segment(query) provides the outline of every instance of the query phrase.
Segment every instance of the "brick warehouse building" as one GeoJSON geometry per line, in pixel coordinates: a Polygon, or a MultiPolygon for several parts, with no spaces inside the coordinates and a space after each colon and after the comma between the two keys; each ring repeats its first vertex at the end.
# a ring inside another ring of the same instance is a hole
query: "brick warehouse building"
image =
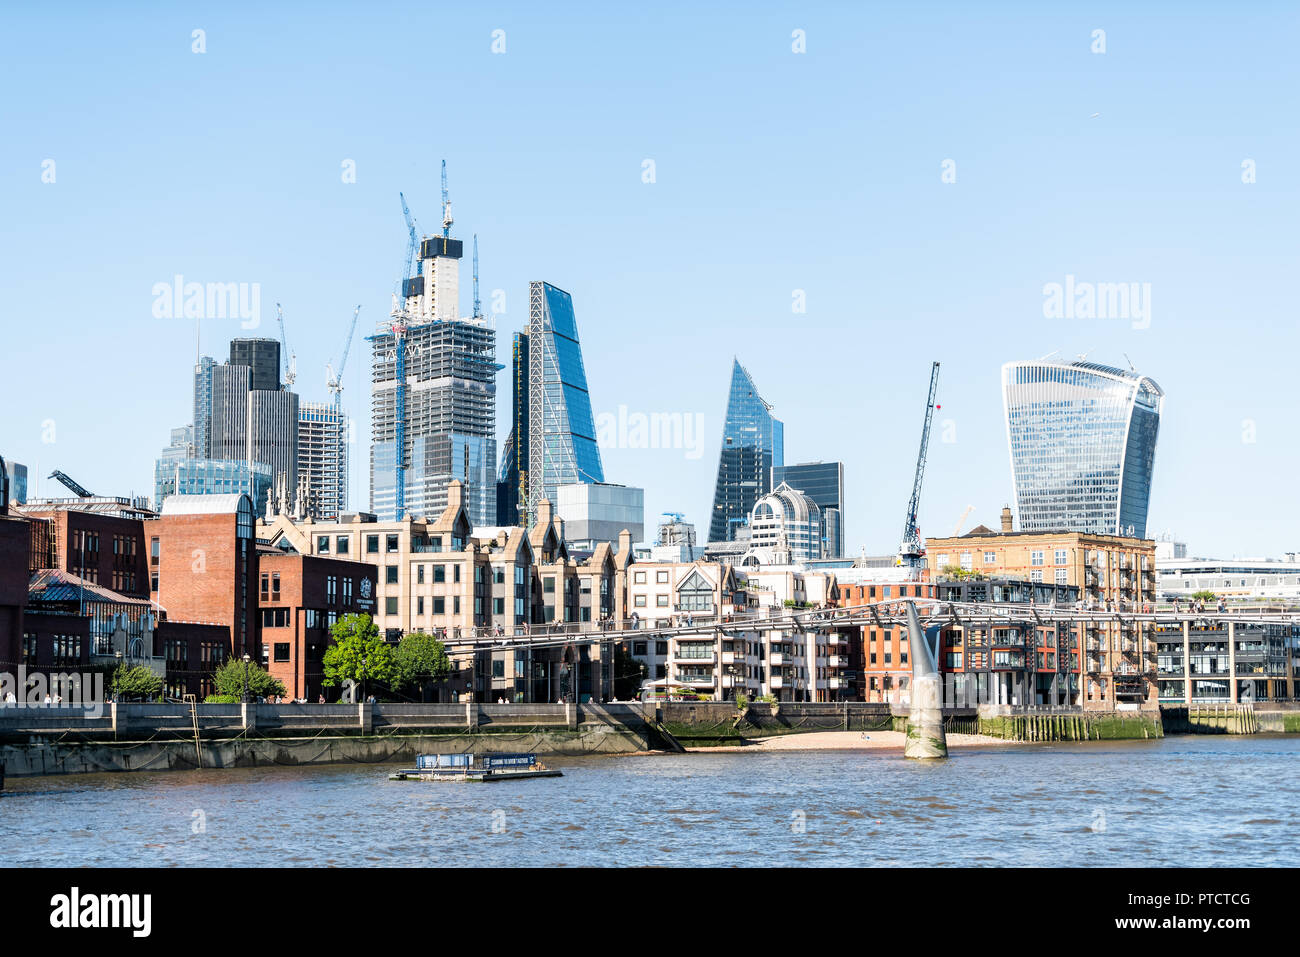
{"type": "Polygon", "coordinates": [[[96,497],[88,499],[69,499],[30,504],[13,509],[15,514],[46,523],[48,538],[43,555],[33,549],[34,568],[58,569],[128,597],[147,599],[151,596],[143,532],[143,520],[154,514],[132,504],[128,499],[96,497]]]}
{"type": "Polygon", "coordinates": [[[312,556],[265,547],[258,550],[258,580],[259,634],[262,664],[272,676],[284,683],[289,698],[316,701],[323,689],[322,661],[333,624],[343,615],[363,613],[374,616],[379,569],[372,564],[335,558],[312,556]]]}
{"type": "MultiPolygon", "coordinates": [[[[960,537],[930,539],[927,543],[927,560],[934,577],[953,566],[964,572],[1074,588],[1081,606],[1093,610],[1138,611],[1154,605],[1157,595],[1154,540],[1068,531],[1015,532],[1010,508],[1003,508],[1000,533],[981,526],[960,537]]],[[[1083,672],[1080,704],[1089,709],[1108,710],[1118,707],[1158,708],[1157,651],[1155,635],[1148,623],[1116,622],[1095,623],[1082,633],[1082,645],[1071,652],[1081,657],[1083,672]]]]}

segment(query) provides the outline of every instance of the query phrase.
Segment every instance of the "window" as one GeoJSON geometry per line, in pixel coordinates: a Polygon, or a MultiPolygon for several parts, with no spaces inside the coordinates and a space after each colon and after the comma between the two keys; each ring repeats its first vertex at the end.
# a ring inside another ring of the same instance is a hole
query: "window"
{"type": "Polygon", "coordinates": [[[965,570],[971,570],[973,564],[972,553],[962,553],[960,560],[961,567],[965,570]]]}
{"type": "Polygon", "coordinates": [[[1068,569],[1057,569],[1055,573],[1055,583],[1058,585],[1068,585],[1068,569]]]}
{"type": "Polygon", "coordinates": [[[505,584],[506,579],[504,566],[493,566],[492,573],[492,580],[493,584],[505,584]]]}
{"type": "Polygon", "coordinates": [[[394,565],[386,565],[386,584],[398,584],[398,566],[394,565]]]}
{"type": "Polygon", "coordinates": [[[461,566],[458,564],[452,566],[453,572],[453,582],[458,584],[461,580],[461,566]]]}
{"type": "Polygon", "coordinates": [[[446,565],[433,565],[433,583],[445,583],[446,579],[446,565]]]}
{"type": "Polygon", "coordinates": [[[326,581],[327,589],[327,604],[332,606],[337,603],[337,576],[328,576],[326,581]]]}
{"type": "Polygon", "coordinates": [[[290,662],[290,643],[275,643],[274,648],[274,661],[279,662],[290,662]]]}
{"type": "Polygon", "coordinates": [[[1043,581],[1043,573],[1041,569],[1031,570],[1031,582],[1040,583],[1043,581]]]}
{"type": "Polygon", "coordinates": [[[386,537],[386,551],[390,553],[398,551],[399,547],[399,536],[396,534],[388,534],[386,537]]]}
{"type": "Polygon", "coordinates": [[[398,599],[395,597],[389,597],[385,599],[385,614],[390,615],[398,615],[398,599]]]}
{"type": "Polygon", "coordinates": [[[984,563],[987,564],[992,564],[996,563],[996,553],[992,551],[985,551],[983,555],[984,563]]]}
{"type": "Polygon", "coordinates": [[[493,602],[493,616],[503,616],[505,613],[505,601],[504,597],[494,597],[493,602]]]}
{"type": "Polygon", "coordinates": [[[272,600],[277,602],[280,598],[281,588],[280,572],[272,572],[271,578],[272,600]]]}
{"type": "Polygon", "coordinates": [[[656,579],[657,583],[669,583],[669,572],[665,570],[656,571],[656,579]]]}
{"type": "Polygon", "coordinates": [[[555,593],[555,578],[552,576],[543,577],[543,592],[551,594],[555,593]]]}
{"type": "Polygon", "coordinates": [[[1056,549],[1054,555],[1056,565],[1063,565],[1067,563],[1067,549],[1056,549]]]}
{"type": "Polygon", "coordinates": [[[659,656],[666,656],[668,653],[668,645],[667,641],[656,641],[655,654],[659,656]]]}
{"type": "Polygon", "coordinates": [[[432,603],[432,611],[434,615],[445,615],[445,598],[438,596],[433,598],[432,603]]]}
{"type": "Polygon", "coordinates": [[[656,595],[656,607],[668,607],[669,604],[667,595],[661,595],[656,595]]]}
{"type": "Polygon", "coordinates": [[[366,535],[366,552],[369,554],[375,554],[379,553],[379,535],[366,535]]]}
{"type": "Polygon", "coordinates": [[[424,616],[424,596],[417,596],[417,616],[424,616]]]}
{"type": "Polygon", "coordinates": [[[416,577],[417,584],[425,584],[425,565],[416,565],[417,573],[417,579],[416,577]]]}
{"type": "Polygon", "coordinates": [[[949,556],[946,554],[940,554],[936,556],[936,563],[939,569],[942,569],[949,564],[949,556]]]}
{"type": "Polygon", "coordinates": [[[647,642],[643,641],[638,641],[633,643],[632,653],[634,656],[643,657],[647,655],[647,642]]]}
{"type": "Polygon", "coordinates": [[[643,571],[638,571],[634,573],[634,578],[633,580],[635,584],[646,584],[646,573],[643,571]]]}
{"type": "Polygon", "coordinates": [[[634,598],[634,607],[642,608],[646,606],[646,595],[636,595],[634,598]]]}
{"type": "Polygon", "coordinates": [[[336,538],[336,553],[340,555],[345,555],[349,553],[349,536],[341,535],[336,538]]]}
{"type": "Polygon", "coordinates": [[[151,539],[150,553],[151,557],[150,565],[155,566],[159,564],[160,550],[160,540],[156,537],[151,539]]]}
{"type": "Polygon", "coordinates": [[[1036,550],[1031,552],[1031,565],[1038,566],[1042,566],[1044,563],[1044,552],[1041,550],[1036,550]]]}
{"type": "Polygon", "coordinates": [[[317,554],[330,554],[330,537],[327,535],[321,535],[317,537],[317,554]]]}

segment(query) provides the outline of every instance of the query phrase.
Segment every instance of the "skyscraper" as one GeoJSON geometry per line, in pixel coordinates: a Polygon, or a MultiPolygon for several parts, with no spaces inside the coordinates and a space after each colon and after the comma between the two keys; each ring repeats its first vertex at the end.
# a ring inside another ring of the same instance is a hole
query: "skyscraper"
{"type": "Polygon", "coordinates": [[[1155,449],[1164,393],[1154,381],[1139,374],[1090,362],[1028,361],[1006,363],[1002,371],[1006,424],[1020,528],[1025,531],[1065,530],[1101,534],[1145,537],[1155,449]]]}
{"type": "Polygon", "coordinates": [[[248,397],[250,389],[251,374],[249,367],[225,364],[211,366],[211,405],[207,423],[208,443],[207,457],[220,460],[241,460],[247,458],[248,397]]]}
{"type": "Polygon", "coordinates": [[[281,388],[280,371],[281,354],[280,343],[277,339],[263,338],[233,339],[230,344],[229,364],[246,366],[251,370],[250,390],[277,391],[281,388]]]}
{"type": "Polygon", "coordinates": [[[527,394],[528,412],[527,511],[534,518],[538,503],[544,498],[555,505],[557,487],[574,483],[603,483],[604,478],[572,301],[570,294],[548,283],[531,281],[527,355],[529,372],[527,394]]]}
{"type": "Polygon", "coordinates": [[[526,503],[529,467],[528,390],[529,367],[527,330],[514,333],[512,351],[511,377],[512,387],[511,428],[502,452],[497,485],[497,524],[501,526],[527,525],[527,517],[521,513],[521,503],[526,503]]]}
{"type": "Polygon", "coordinates": [[[771,484],[773,488],[777,488],[784,483],[804,493],[819,507],[826,536],[821,557],[843,557],[843,523],[844,467],[842,462],[817,462],[783,466],[773,466],[771,484]]]}
{"type": "MultiPolygon", "coordinates": [[[[298,483],[299,396],[295,392],[287,391],[250,390],[247,397],[246,457],[249,462],[269,465],[274,478],[283,480],[290,495],[294,494],[298,483]]],[[[259,508],[266,503],[260,501],[259,508]]]]}
{"type": "Polygon", "coordinates": [[[463,482],[465,506],[473,525],[493,525],[496,518],[495,376],[500,367],[495,360],[495,329],[485,316],[460,317],[458,311],[459,262],[463,253],[462,242],[445,236],[426,237],[420,244],[418,274],[402,282],[403,301],[394,303],[394,318],[379,325],[372,337],[372,421],[370,510],[385,522],[398,518],[397,476],[403,476],[403,514],[436,517],[447,505],[447,485],[453,478],[463,482]]]}
{"type": "Polygon", "coordinates": [[[332,403],[301,402],[298,411],[298,475],[305,478],[315,498],[315,518],[319,520],[336,520],[348,507],[348,471],[347,448],[348,419],[343,410],[332,403]]]}
{"type": "Polygon", "coordinates": [[[771,415],[771,407],[761,398],[748,372],[734,359],[709,535],[711,543],[735,540],[737,526],[745,525],[756,502],[771,490],[772,468],[783,465],[783,423],[771,415]]]}

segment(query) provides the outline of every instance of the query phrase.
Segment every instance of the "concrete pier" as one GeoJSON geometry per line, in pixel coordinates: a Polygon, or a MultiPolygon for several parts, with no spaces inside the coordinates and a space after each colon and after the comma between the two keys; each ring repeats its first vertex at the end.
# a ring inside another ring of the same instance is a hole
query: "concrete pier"
{"type": "Polygon", "coordinates": [[[910,712],[907,720],[904,758],[928,760],[947,758],[948,754],[942,709],[942,682],[926,635],[921,626],[914,602],[907,602],[909,648],[912,658],[912,676],[910,694],[910,712]]]}

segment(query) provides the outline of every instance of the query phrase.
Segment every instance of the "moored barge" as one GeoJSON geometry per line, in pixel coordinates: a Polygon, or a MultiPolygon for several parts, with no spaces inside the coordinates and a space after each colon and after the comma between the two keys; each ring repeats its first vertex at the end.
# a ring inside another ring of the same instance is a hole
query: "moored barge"
{"type": "Polygon", "coordinates": [[[482,782],[544,777],[562,777],[560,770],[549,768],[538,760],[535,753],[500,753],[477,755],[470,753],[454,754],[434,754],[418,755],[415,768],[400,770],[389,776],[390,781],[482,782]]]}

